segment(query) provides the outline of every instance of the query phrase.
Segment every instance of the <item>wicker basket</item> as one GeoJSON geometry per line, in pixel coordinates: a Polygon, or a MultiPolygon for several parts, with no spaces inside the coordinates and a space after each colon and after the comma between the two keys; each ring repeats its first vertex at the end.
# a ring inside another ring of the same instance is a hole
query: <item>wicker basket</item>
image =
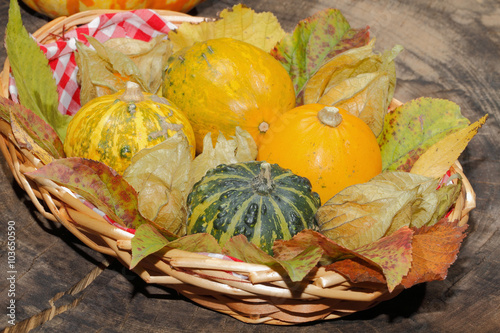
{"type": "MultiPolygon", "coordinates": [[[[382,301],[395,297],[403,288],[398,288],[390,293],[385,284],[367,283],[355,285],[339,274],[320,267],[312,272],[298,285],[291,289],[278,273],[263,265],[229,261],[179,250],[171,250],[162,255],[151,255],[140,262],[133,270],[146,282],[164,285],[176,290],[184,296],[201,305],[219,312],[227,314],[244,322],[287,325],[319,320],[334,319],[372,307],[382,301]],[[247,280],[231,273],[248,276],[247,280]]],[[[131,261],[131,241],[133,235],[106,222],[104,218],[78,200],[65,189],[52,182],[30,179],[24,174],[41,166],[41,162],[27,150],[19,147],[8,123],[0,119],[0,148],[17,182],[26,192],[42,215],[49,220],[58,221],[90,248],[118,259],[128,268],[131,261]]],[[[45,43],[52,41],[64,32],[89,22],[101,14],[113,12],[96,10],[59,18],[48,23],[33,34],[38,41],[45,43]]],[[[463,188],[451,214],[451,219],[458,219],[462,225],[467,222],[469,211],[475,207],[475,194],[457,161],[452,171],[461,174],[463,181],[463,188]]],[[[199,22],[204,19],[167,11],[156,11],[159,15],[177,24],[185,22],[199,22]]],[[[0,94],[8,98],[9,66],[8,59],[0,76],[0,94]]],[[[394,100],[390,108],[394,108],[401,103],[394,100]]]]}

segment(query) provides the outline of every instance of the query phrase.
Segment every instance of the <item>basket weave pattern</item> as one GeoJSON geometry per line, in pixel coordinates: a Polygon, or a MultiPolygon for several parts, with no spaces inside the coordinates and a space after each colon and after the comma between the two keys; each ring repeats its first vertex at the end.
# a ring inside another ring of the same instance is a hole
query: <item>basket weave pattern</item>
{"type": "MultiPolygon", "coordinates": [[[[262,323],[280,325],[296,324],[311,321],[333,319],[372,307],[380,302],[396,296],[403,288],[397,288],[390,294],[385,284],[367,283],[354,284],[339,274],[320,267],[314,270],[300,283],[291,283],[267,266],[219,259],[200,254],[173,249],[166,249],[142,260],[133,270],[146,282],[165,285],[176,290],[184,296],[201,305],[249,323],[262,323]]],[[[132,234],[108,223],[104,218],[84,204],[64,188],[48,180],[32,180],[24,174],[44,165],[33,154],[18,145],[9,124],[0,119],[0,148],[18,184],[28,195],[36,207],[45,218],[62,224],[85,244],[94,250],[118,259],[126,268],[130,267],[132,234]]],[[[109,10],[96,10],[56,19],[45,25],[32,35],[40,42],[48,43],[69,30],[86,23],[104,13],[114,12],[109,10]]],[[[459,219],[461,224],[467,223],[469,211],[475,207],[475,194],[457,161],[452,170],[462,176],[463,188],[451,214],[451,220],[459,219]]],[[[159,15],[176,24],[187,22],[199,22],[203,19],[167,11],[156,11],[159,15]]],[[[0,95],[9,97],[8,89],[10,68],[7,60],[0,76],[0,95]]],[[[394,108],[401,103],[394,100],[390,108],[394,108]]]]}

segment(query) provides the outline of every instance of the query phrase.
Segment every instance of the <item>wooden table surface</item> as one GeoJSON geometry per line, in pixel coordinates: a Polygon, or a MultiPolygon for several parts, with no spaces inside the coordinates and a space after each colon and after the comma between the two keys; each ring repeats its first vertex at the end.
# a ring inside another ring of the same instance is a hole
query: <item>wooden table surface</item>
{"type": "MultiPolygon", "coordinates": [[[[4,158],[0,156],[0,302],[1,306],[0,329],[7,327],[6,304],[10,300],[7,261],[7,241],[6,232],[9,221],[14,221],[16,229],[16,268],[15,295],[17,328],[23,321],[41,314],[45,316],[43,325],[33,324],[33,332],[283,332],[485,332],[500,332],[500,120],[500,2],[496,0],[378,0],[285,0],[246,0],[245,4],[257,11],[270,11],[275,14],[286,31],[291,31],[297,22],[324,8],[333,7],[340,9],[355,28],[370,25],[378,50],[390,48],[395,44],[402,44],[406,50],[397,58],[397,86],[395,97],[403,101],[423,96],[444,98],[459,103],[465,116],[474,121],[486,113],[491,116],[463,154],[460,161],[477,194],[477,207],[471,214],[468,232],[457,261],[450,269],[446,280],[418,285],[370,310],[336,320],[291,327],[245,324],[233,318],[195,305],[169,289],[144,283],[141,279],[114,261],[84,290],[74,295],[66,294],[57,300],[51,301],[58,293],[66,293],[96,267],[106,260],[104,256],[89,249],[61,226],[43,218],[14,180],[4,158]]],[[[193,11],[193,15],[213,17],[220,11],[241,1],[207,1],[193,11]]],[[[23,22],[30,33],[42,26],[47,20],[22,7],[23,22]]],[[[0,38],[4,39],[9,0],[0,0],[0,38]]],[[[0,62],[6,59],[6,51],[1,45],[0,62]]]]}

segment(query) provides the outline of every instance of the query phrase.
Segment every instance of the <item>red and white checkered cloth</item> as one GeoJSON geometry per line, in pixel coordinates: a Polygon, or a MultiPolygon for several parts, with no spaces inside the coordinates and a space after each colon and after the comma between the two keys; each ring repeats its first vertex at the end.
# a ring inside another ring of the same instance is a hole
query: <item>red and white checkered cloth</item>
{"type": "MultiPolygon", "coordinates": [[[[87,35],[94,37],[99,41],[103,42],[111,38],[119,38],[126,37],[141,40],[146,42],[161,34],[168,34],[169,31],[176,28],[174,24],[167,21],[152,10],[146,9],[142,9],[128,12],[104,14],[100,16],[87,24],[79,27],[65,34],[55,42],[43,45],[39,45],[41,49],[46,55],[58,86],[59,102],[58,110],[63,114],[73,115],[80,109],[80,89],[77,83],[77,74],[78,70],[74,55],[77,40],[89,45],[85,37],[87,35]]],[[[18,103],[17,92],[14,80],[11,76],[9,87],[11,98],[18,103]]]]}

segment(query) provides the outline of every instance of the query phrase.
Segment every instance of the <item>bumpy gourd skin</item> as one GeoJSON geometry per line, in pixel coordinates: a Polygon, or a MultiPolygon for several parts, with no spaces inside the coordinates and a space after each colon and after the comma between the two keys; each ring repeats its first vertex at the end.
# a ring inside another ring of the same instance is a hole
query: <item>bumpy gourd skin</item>
{"type": "Polygon", "coordinates": [[[248,240],[268,253],[272,253],[272,247],[276,239],[288,240],[303,229],[317,229],[315,214],[320,204],[319,196],[311,190],[311,185],[308,180],[278,166],[259,162],[249,162],[226,165],[221,165],[207,172],[204,178],[194,185],[192,192],[188,195],[188,223],[187,230],[188,234],[209,232],[222,244],[226,243],[231,237],[241,234],[246,236],[248,240]]]}
{"type": "Polygon", "coordinates": [[[301,106],[289,111],[274,123],[266,134],[259,149],[257,160],[264,160],[270,163],[277,163],[282,167],[291,169],[294,173],[307,178],[311,181],[313,190],[319,194],[324,203],[340,191],[348,186],[368,181],[381,172],[382,166],[380,149],[375,136],[369,127],[360,119],[344,110],[338,109],[342,119],[339,125],[335,127],[323,123],[318,115],[325,105],[315,104],[309,104],[301,106]]]}
{"type": "Polygon", "coordinates": [[[124,90],[111,95],[107,95],[96,98],[85,105],[78,111],[68,125],[67,134],[64,144],[65,153],[69,157],[82,157],[102,162],[109,166],[119,173],[123,173],[130,163],[132,156],[142,149],[153,146],[172,136],[178,131],[184,132],[192,149],[193,158],[195,144],[193,131],[187,118],[181,111],[166,100],[147,93],[142,93],[144,98],[142,101],[134,102],[123,100],[124,90]]]}
{"type": "Polygon", "coordinates": [[[167,69],[165,82],[162,95],[170,100],[185,112],[193,127],[197,143],[197,153],[202,150],[203,137],[211,131],[214,142],[220,130],[226,137],[235,135],[235,127],[239,126],[250,133],[258,145],[263,134],[276,117],[295,107],[295,94],[292,81],[283,66],[269,54],[258,48],[244,42],[229,38],[219,38],[197,43],[174,54],[167,69]]]}

